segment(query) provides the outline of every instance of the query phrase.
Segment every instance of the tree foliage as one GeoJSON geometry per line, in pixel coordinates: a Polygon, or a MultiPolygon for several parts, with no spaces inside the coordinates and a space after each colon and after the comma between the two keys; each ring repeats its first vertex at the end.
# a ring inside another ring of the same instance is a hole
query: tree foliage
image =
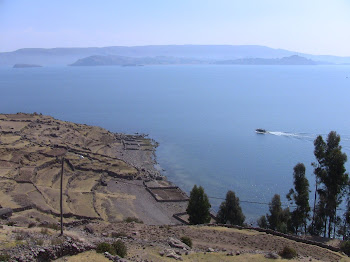
{"type": "Polygon", "coordinates": [[[268,227],[268,223],[267,219],[265,215],[262,215],[257,221],[257,223],[260,228],[267,229],[268,227]]]}
{"type": "Polygon", "coordinates": [[[299,227],[303,226],[305,233],[307,230],[307,221],[309,217],[310,210],[309,201],[309,183],[305,175],[305,167],[303,163],[298,163],[294,168],[293,179],[294,177],[294,189],[290,189],[290,190],[286,197],[291,203],[296,205],[296,208],[292,211],[291,216],[291,225],[295,233],[298,233],[299,227]]]}
{"type": "Polygon", "coordinates": [[[268,221],[268,225],[270,229],[279,231],[281,232],[286,233],[291,230],[290,229],[290,213],[289,208],[283,209],[281,203],[280,199],[280,195],[276,194],[275,194],[269,204],[269,206],[270,216],[268,213],[266,216],[268,221]]]}
{"type": "Polygon", "coordinates": [[[314,213],[313,227],[312,231],[316,231],[316,225],[321,226],[320,221],[316,221],[322,219],[324,232],[325,237],[328,229],[328,237],[330,237],[333,229],[335,230],[337,219],[337,207],[341,204],[349,178],[344,165],[347,160],[347,155],[341,151],[343,149],[340,145],[340,136],[335,131],[331,131],[328,135],[326,143],[320,135],[314,141],[315,150],[314,148],[314,154],[317,162],[313,163],[314,169],[314,173],[316,177],[316,186],[320,186],[316,189],[319,196],[319,199],[317,205],[317,210],[316,207],[314,213]],[[324,217],[318,217],[322,215],[324,217]]]}
{"type": "Polygon", "coordinates": [[[186,211],[189,216],[189,220],[190,224],[200,224],[209,223],[210,221],[210,210],[211,206],[209,202],[208,197],[204,192],[204,191],[203,187],[197,187],[195,184],[194,186],[190,193],[190,197],[188,205],[186,211]]]}
{"type": "Polygon", "coordinates": [[[221,203],[217,216],[218,222],[224,224],[228,223],[232,225],[243,225],[245,218],[245,217],[240,206],[239,198],[237,197],[233,191],[228,191],[226,195],[226,197],[225,201],[221,203]]]}

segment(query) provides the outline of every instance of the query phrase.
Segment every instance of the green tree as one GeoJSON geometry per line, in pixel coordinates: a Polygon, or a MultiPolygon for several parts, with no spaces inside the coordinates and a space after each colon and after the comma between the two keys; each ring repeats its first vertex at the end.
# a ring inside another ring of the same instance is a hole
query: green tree
{"type": "Polygon", "coordinates": [[[277,230],[277,228],[281,221],[282,210],[280,198],[280,195],[276,194],[275,194],[269,204],[269,209],[270,215],[266,215],[268,220],[269,226],[269,228],[273,230],[277,230]]]}
{"type": "MultiPolygon", "coordinates": [[[[337,219],[337,207],[341,204],[349,178],[344,165],[347,160],[347,155],[341,151],[343,149],[340,145],[340,136],[335,131],[331,131],[328,135],[326,143],[321,136],[318,136],[314,142],[315,149],[314,152],[317,162],[318,163],[313,163],[314,168],[314,172],[316,176],[316,185],[320,184],[317,190],[318,195],[323,198],[325,221],[324,226],[324,234],[325,236],[328,228],[328,237],[330,237],[333,230],[335,236],[335,232],[337,219]]],[[[315,214],[314,219],[315,221],[315,214]]]]}
{"type": "Polygon", "coordinates": [[[257,223],[260,228],[264,228],[264,229],[268,228],[268,222],[265,215],[262,215],[257,221],[257,223]]]}
{"type": "Polygon", "coordinates": [[[276,194],[275,194],[269,204],[269,207],[270,215],[268,214],[266,215],[270,229],[279,231],[285,233],[289,232],[290,230],[290,213],[289,208],[283,209],[281,203],[280,199],[280,195],[276,194]]]}
{"type": "Polygon", "coordinates": [[[294,177],[294,189],[290,189],[290,190],[286,197],[291,203],[296,205],[296,209],[292,211],[291,216],[291,225],[295,233],[298,233],[299,227],[304,226],[304,231],[306,234],[307,228],[307,221],[309,217],[310,210],[309,201],[309,183],[305,175],[305,167],[303,163],[298,163],[294,168],[293,179],[294,177]]]}
{"type": "Polygon", "coordinates": [[[188,205],[186,210],[188,215],[189,215],[189,223],[192,224],[200,224],[209,223],[210,221],[210,210],[211,206],[209,202],[208,197],[204,192],[204,191],[203,187],[197,187],[195,184],[194,186],[190,193],[190,197],[188,205]]]}
{"type": "Polygon", "coordinates": [[[243,225],[243,223],[245,219],[245,217],[240,206],[239,198],[237,197],[233,191],[228,191],[226,195],[226,200],[221,203],[217,216],[218,222],[224,224],[228,223],[232,225],[243,225]]]}

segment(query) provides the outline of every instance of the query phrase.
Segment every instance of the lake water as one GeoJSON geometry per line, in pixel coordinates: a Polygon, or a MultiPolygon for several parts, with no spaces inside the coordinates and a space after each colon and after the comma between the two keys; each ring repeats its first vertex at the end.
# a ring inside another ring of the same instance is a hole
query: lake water
{"type": "Polygon", "coordinates": [[[318,134],[326,135],[333,129],[341,135],[344,152],[350,156],[350,126],[349,122],[350,102],[350,66],[226,66],[202,65],[197,66],[96,67],[51,67],[22,69],[0,68],[1,113],[32,112],[39,112],[64,120],[101,126],[114,132],[138,133],[146,133],[160,143],[157,152],[157,159],[167,177],[188,192],[194,184],[202,185],[209,196],[214,209],[223,201],[214,198],[224,198],[227,190],[234,190],[241,200],[244,213],[249,221],[267,212],[268,205],[247,203],[242,201],[261,202],[268,203],[276,192],[284,197],[292,186],[293,166],[302,161],[305,165],[310,184],[315,185],[310,163],[314,161],[313,152],[313,141],[318,134]],[[256,128],[263,128],[271,132],[264,135],[254,133],[256,128]]]}

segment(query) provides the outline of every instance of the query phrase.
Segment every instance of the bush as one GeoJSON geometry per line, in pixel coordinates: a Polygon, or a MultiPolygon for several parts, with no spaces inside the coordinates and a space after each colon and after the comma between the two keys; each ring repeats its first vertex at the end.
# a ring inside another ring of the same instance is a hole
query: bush
{"type": "Polygon", "coordinates": [[[36,224],[32,222],[33,223],[28,224],[28,228],[32,228],[36,226],[36,224]]]}
{"type": "Polygon", "coordinates": [[[26,238],[25,234],[21,233],[20,233],[18,234],[17,234],[15,238],[17,241],[21,241],[25,239],[26,238]]]}
{"type": "Polygon", "coordinates": [[[46,235],[50,234],[49,233],[47,228],[42,228],[41,230],[41,234],[46,235]]]}
{"type": "Polygon", "coordinates": [[[96,252],[99,253],[109,252],[110,254],[115,255],[115,250],[109,243],[103,242],[101,243],[99,243],[96,249],[96,252]]]}
{"type": "Polygon", "coordinates": [[[57,231],[60,230],[60,225],[59,225],[55,223],[44,223],[40,224],[40,227],[49,228],[50,228],[57,231]]]}
{"type": "Polygon", "coordinates": [[[127,254],[127,248],[124,242],[120,240],[115,241],[112,245],[114,249],[116,254],[121,257],[124,258],[127,254]]]}
{"type": "Polygon", "coordinates": [[[143,224],[143,221],[135,217],[128,217],[124,219],[124,222],[131,223],[132,222],[139,223],[143,224]]]}
{"type": "Polygon", "coordinates": [[[111,235],[112,238],[120,238],[127,237],[127,234],[123,232],[112,232],[111,235]]]}
{"type": "Polygon", "coordinates": [[[14,226],[15,224],[15,222],[11,221],[7,223],[7,226],[14,226]]]}
{"type": "Polygon", "coordinates": [[[42,239],[36,239],[35,242],[36,245],[42,246],[44,244],[44,240],[42,239]]]}
{"type": "Polygon", "coordinates": [[[62,238],[53,238],[51,241],[51,245],[62,245],[64,243],[64,239],[62,238]]]}
{"type": "Polygon", "coordinates": [[[285,246],[281,252],[279,254],[282,258],[289,259],[291,259],[297,256],[297,254],[296,250],[290,247],[286,246],[285,246]]]}
{"type": "Polygon", "coordinates": [[[190,237],[184,236],[182,238],[181,236],[181,241],[188,246],[192,248],[192,241],[190,237]]]}
{"type": "Polygon", "coordinates": [[[350,256],[350,241],[345,241],[341,243],[340,248],[346,255],[350,256]]]}
{"type": "Polygon", "coordinates": [[[0,261],[8,261],[10,259],[10,255],[6,254],[0,254],[0,261]]]}

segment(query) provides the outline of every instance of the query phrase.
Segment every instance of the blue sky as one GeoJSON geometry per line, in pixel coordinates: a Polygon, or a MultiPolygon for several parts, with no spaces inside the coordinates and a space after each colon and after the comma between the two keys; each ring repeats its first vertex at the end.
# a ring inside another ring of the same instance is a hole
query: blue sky
{"type": "Polygon", "coordinates": [[[261,45],[314,54],[328,54],[346,56],[350,56],[350,0],[211,0],[98,0],[0,0],[0,52],[9,51],[27,47],[39,47],[50,48],[55,47],[122,46],[176,44],[196,44],[261,45]]]}

